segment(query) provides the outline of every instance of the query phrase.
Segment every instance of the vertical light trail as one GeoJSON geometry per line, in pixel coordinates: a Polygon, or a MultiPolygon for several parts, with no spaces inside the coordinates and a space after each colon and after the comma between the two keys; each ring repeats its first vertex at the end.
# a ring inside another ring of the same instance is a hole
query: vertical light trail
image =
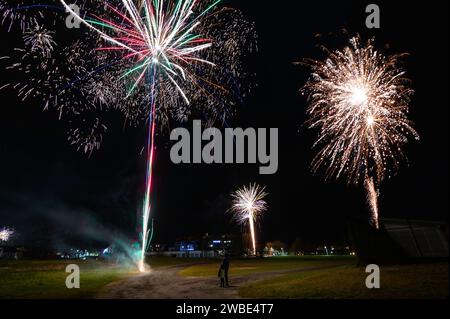
{"type": "Polygon", "coordinates": [[[150,218],[151,208],[151,198],[153,175],[153,166],[154,154],[155,148],[154,143],[156,124],[156,99],[154,95],[155,71],[154,69],[153,74],[151,81],[152,87],[150,94],[151,106],[147,150],[147,165],[146,184],[146,188],[143,206],[143,211],[142,215],[143,220],[141,256],[139,263],[139,270],[145,273],[146,269],[145,261],[146,253],[149,243],[149,231],[148,227],[150,218]]]}
{"type": "Polygon", "coordinates": [[[148,239],[149,235],[149,231],[148,227],[150,218],[151,208],[151,198],[153,175],[154,147],[154,142],[155,130],[156,122],[154,116],[154,101],[151,109],[153,109],[152,114],[151,121],[149,125],[149,129],[147,163],[146,189],[144,200],[143,211],[143,220],[142,243],[141,258],[139,262],[139,269],[142,273],[146,270],[145,263],[145,259],[146,253],[149,243],[148,239]]]}
{"type": "Polygon", "coordinates": [[[365,185],[366,187],[368,204],[369,204],[372,216],[371,217],[370,221],[373,226],[377,229],[379,229],[379,223],[378,202],[378,195],[375,184],[373,178],[367,178],[365,181],[365,185]]]}
{"type": "Polygon", "coordinates": [[[249,217],[249,223],[251,235],[252,240],[253,252],[256,257],[257,252],[256,251],[256,239],[254,223],[254,217],[252,212],[250,212],[249,217]]]}

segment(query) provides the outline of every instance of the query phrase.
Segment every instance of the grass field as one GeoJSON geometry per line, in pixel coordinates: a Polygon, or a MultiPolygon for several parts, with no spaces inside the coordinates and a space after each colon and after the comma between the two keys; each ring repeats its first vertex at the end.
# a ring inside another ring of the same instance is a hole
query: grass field
{"type": "MultiPolygon", "coordinates": [[[[137,269],[133,268],[120,267],[102,262],[93,260],[87,261],[48,260],[42,261],[28,261],[0,261],[0,299],[35,298],[43,299],[92,298],[98,293],[100,289],[109,283],[126,277],[135,274],[137,269]],[[69,274],[64,271],[68,264],[76,264],[80,266],[80,289],[67,289],[65,283],[66,278],[69,274]]],[[[146,261],[154,268],[189,263],[193,260],[169,258],[150,258],[146,261]]]]}
{"type": "Polygon", "coordinates": [[[94,296],[100,288],[109,283],[131,274],[131,270],[109,266],[103,263],[95,261],[73,261],[54,260],[50,261],[14,261],[0,262],[0,294],[0,298],[4,299],[29,298],[43,298],[47,299],[60,298],[90,298],[94,296]],[[76,264],[80,266],[80,289],[68,289],[65,284],[66,277],[70,274],[65,272],[66,266],[72,263],[76,264]]]}
{"type": "Polygon", "coordinates": [[[448,298],[449,294],[448,276],[449,272],[448,263],[433,264],[407,265],[380,267],[381,275],[381,288],[370,290],[365,287],[365,280],[367,275],[364,268],[357,267],[348,265],[331,269],[289,274],[251,284],[241,288],[239,294],[245,298],[274,298],[287,299],[291,298],[322,299],[403,299],[430,298],[448,298]]]}
{"type": "Polygon", "coordinates": [[[147,257],[146,262],[149,265],[153,268],[158,267],[174,266],[181,265],[185,265],[203,263],[213,263],[216,261],[214,260],[208,259],[194,258],[196,259],[185,258],[163,257],[147,257]]]}
{"type": "MultiPolygon", "coordinates": [[[[280,257],[256,259],[250,259],[232,260],[231,263],[230,274],[238,276],[239,275],[245,275],[253,273],[266,272],[300,269],[314,267],[340,265],[354,265],[356,262],[356,258],[349,256],[308,256],[306,257],[280,257]]],[[[216,261],[215,263],[211,263],[189,267],[181,271],[180,274],[184,276],[192,276],[203,277],[216,276],[221,261],[216,261]]]]}
{"type": "MultiPolygon", "coordinates": [[[[230,276],[235,276],[289,270],[288,274],[280,275],[240,287],[239,294],[245,298],[267,298],[348,299],[449,298],[448,280],[448,263],[392,266],[381,267],[381,290],[368,290],[365,285],[366,274],[364,269],[355,265],[356,261],[353,257],[282,257],[278,258],[231,260],[230,276]],[[308,270],[308,268],[320,267],[332,266],[332,268],[317,270],[308,270]]],[[[136,274],[135,267],[130,268],[120,267],[98,261],[77,261],[53,260],[51,261],[0,261],[0,299],[31,298],[45,299],[92,298],[108,283],[136,274]],[[79,265],[81,272],[81,289],[66,289],[65,280],[68,275],[65,271],[66,266],[72,263],[79,265]]],[[[177,265],[188,265],[180,272],[181,276],[216,277],[220,261],[216,260],[158,258],[148,258],[147,262],[154,268],[177,265]],[[190,263],[203,263],[189,267],[190,263]]]]}

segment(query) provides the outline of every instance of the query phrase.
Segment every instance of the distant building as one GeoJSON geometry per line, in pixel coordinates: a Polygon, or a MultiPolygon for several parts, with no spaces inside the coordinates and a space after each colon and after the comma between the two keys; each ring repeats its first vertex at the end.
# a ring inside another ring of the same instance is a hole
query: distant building
{"type": "Polygon", "coordinates": [[[71,248],[69,250],[61,252],[57,252],[56,254],[59,258],[64,259],[79,259],[84,260],[92,258],[97,258],[101,255],[103,254],[104,255],[108,253],[108,248],[105,249],[102,254],[98,251],[89,251],[85,249],[81,249],[71,248]]]}
{"type": "Polygon", "coordinates": [[[0,246],[0,260],[18,260],[21,254],[20,250],[18,248],[9,246],[0,246]]]}
{"type": "Polygon", "coordinates": [[[152,246],[148,254],[150,256],[169,256],[179,258],[217,258],[222,257],[226,253],[232,254],[236,247],[240,247],[236,243],[236,239],[230,235],[212,235],[206,234],[201,237],[189,237],[178,239],[172,247],[165,246],[156,244],[152,246]]]}

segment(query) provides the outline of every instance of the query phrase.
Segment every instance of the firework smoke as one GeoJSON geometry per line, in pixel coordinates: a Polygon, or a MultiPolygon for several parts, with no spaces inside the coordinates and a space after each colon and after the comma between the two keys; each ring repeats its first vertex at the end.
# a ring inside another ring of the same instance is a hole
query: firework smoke
{"type": "Polygon", "coordinates": [[[402,55],[384,56],[373,47],[373,40],[369,40],[366,44],[362,44],[359,37],[354,37],[349,40],[350,45],[341,50],[328,52],[328,58],[324,61],[307,61],[313,72],[311,79],[305,86],[304,91],[309,95],[308,122],[309,128],[319,130],[319,137],[313,146],[320,149],[311,166],[315,172],[322,166],[326,166],[326,178],[337,178],[345,176],[349,183],[357,184],[364,183],[367,190],[372,214],[372,224],[378,228],[377,188],[386,176],[390,177],[395,173],[404,157],[401,149],[408,141],[408,137],[412,136],[418,140],[418,136],[407,116],[410,99],[413,93],[403,70],[398,67],[398,60],[402,55]]]}

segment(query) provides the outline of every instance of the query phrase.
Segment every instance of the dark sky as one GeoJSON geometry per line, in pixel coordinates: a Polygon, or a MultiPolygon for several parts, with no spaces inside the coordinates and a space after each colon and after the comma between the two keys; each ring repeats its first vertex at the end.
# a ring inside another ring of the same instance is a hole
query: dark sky
{"type": "MultiPolygon", "coordinates": [[[[228,124],[233,127],[276,127],[280,129],[279,172],[272,176],[259,176],[257,166],[184,165],[176,166],[170,163],[170,146],[168,133],[158,136],[153,210],[156,228],[156,242],[170,242],[181,236],[240,231],[226,212],[230,204],[229,193],[239,186],[253,182],[267,185],[269,209],[261,224],[263,240],[282,240],[289,243],[297,237],[318,243],[345,240],[347,216],[366,217],[368,213],[363,190],[347,186],[345,182],[324,182],[323,177],[310,174],[309,165],[314,153],[310,150],[315,136],[304,127],[306,102],[299,90],[308,78],[309,70],[292,64],[303,58],[324,58],[317,45],[342,46],[346,41],[340,29],[347,29],[351,34],[360,33],[364,38],[376,36],[376,46],[389,53],[411,53],[405,64],[416,92],[411,105],[411,116],[421,137],[421,142],[413,142],[404,149],[410,161],[400,169],[399,174],[381,185],[380,215],[386,217],[439,220],[448,220],[449,168],[448,33],[448,1],[430,1],[423,4],[414,1],[377,1],[381,8],[382,30],[368,30],[365,26],[365,6],[373,2],[355,1],[295,1],[225,0],[227,5],[243,10],[248,19],[255,21],[259,51],[252,58],[252,71],[256,72],[256,87],[228,124]]],[[[38,103],[21,101],[10,91],[0,91],[0,225],[14,226],[25,240],[31,241],[48,237],[58,243],[70,238],[82,242],[85,238],[77,230],[84,229],[93,234],[86,243],[98,238],[106,230],[132,237],[136,235],[136,217],[140,208],[144,181],[145,157],[140,154],[145,141],[145,128],[123,130],[120,121],[110,129],[100,150],[89,158],[79,153],[66,142],[66,124],[58,121],[55,112],[43,112],[38,103]]],[[[2,41],[1,55],[7,55],[13,44],[2,41]]],[[[14,37],[2,30],[2,40],[14,37]]]]}

